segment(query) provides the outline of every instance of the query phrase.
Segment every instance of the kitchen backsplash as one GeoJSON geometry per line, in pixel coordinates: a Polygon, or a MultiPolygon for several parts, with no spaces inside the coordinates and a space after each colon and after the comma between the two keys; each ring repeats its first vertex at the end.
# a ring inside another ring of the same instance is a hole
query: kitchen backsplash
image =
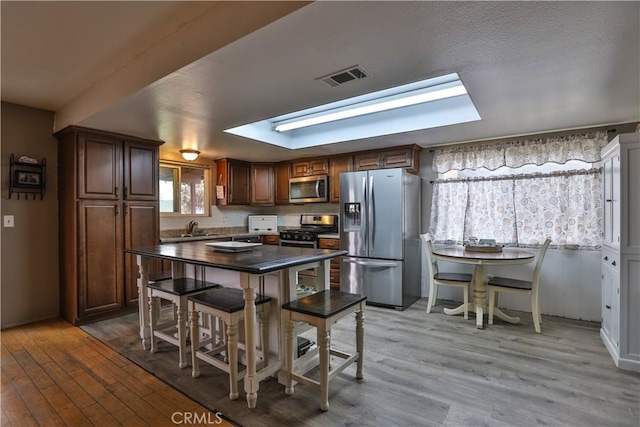
{"type": "Polygon", "coordinates": [[[237,229],[241,226],[245,232],[248,228],[248,215],[278,215],[278,227],[295,227],[299,226],[300,214],[339,214],[339,205],[327,203],[313,203],[315,204],[297,205],[287,205],[268,207],[234,206],[211,206],[211,215],[207,217],[199,216],[160,217],[160,228],[161,232],[167,230],[187,229],[187,225],[192,220],[198,222],[198,227],[203,229],[214,228],[228,228],[237,229]]]}

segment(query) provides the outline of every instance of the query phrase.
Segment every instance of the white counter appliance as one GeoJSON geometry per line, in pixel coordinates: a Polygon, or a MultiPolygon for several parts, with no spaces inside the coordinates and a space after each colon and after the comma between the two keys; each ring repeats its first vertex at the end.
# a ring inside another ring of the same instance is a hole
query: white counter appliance
{"type": "Polygon", "coordinates": [[[277,221],[277,215],[249,215],[248,218],[248,229],[249,233],[270,234],[277,234],[278,230],[277,221]]]}

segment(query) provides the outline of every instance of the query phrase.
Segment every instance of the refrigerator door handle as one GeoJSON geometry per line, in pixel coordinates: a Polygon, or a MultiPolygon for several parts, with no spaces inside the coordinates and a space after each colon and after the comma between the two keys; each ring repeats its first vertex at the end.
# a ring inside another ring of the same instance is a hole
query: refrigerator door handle
{"type": "Polygon", "coordinates": [[[374,180],[373,176],[370,176],[370,183],[369,187],[370,197],[370,202],[369,207],[371,219],[370,222],[370,231],[371,235],[370,242],[371,242],[370,251],[374,251],[376,230],[375,209],[374,184],[374,180]]]}
{"type": "Polygon", "coordinates": [[[397,267],[399,263],[395,262],[391,262],[371,261],[365,261],[345,258],[342,262],[365,266],[378,267],[397,267]]]}
{"type": "Polygon", "coordinates": [[[366,215],[365,219],[364,236],[365,244],[365,248],[368,255],[369,247],[369,243],[368,239],[370,223],[369,212],[369,203],[367,191],[367,179],[366,174],[362,179],[363,198],[364,202],[363,208],[364,212],[361,214],[366,215]]]}

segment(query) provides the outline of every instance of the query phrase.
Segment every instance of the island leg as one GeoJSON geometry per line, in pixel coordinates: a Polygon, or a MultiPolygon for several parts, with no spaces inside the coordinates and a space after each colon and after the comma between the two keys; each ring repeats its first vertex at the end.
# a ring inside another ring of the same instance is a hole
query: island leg
{"type": "Polygon", "coordinates": [[[248,407],[251,409],[255,408],[257,403],[257,392],[259,388],[259,381],[256,375],[256,353],[255,349],[256,343],[255,335],[256,319],[255,290],[259,284],[259,277],[251,274],[241,273],[240,278],[241,282],[240,284],[243,290],[244,302],[244,315],[245,333],[246,355],[247,363],[244,384],[248,407]]]}
{"type": "Polygon", "coordinates": [[[139,267],[138,288],[139,319],[140,331],[140,336],[143,350],[147,350],[149,347],[149,340],[150,336],[149,331],[149,302],[147,292],[147,288],[149,279],[148,274],[149,258],[137,254],[137,263],[139,267]]]}

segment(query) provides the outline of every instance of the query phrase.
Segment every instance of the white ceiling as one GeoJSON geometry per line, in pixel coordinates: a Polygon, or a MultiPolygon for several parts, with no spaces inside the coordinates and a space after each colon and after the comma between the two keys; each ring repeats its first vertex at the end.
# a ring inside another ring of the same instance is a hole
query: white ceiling
{"type": "Polygon", "coordinates": [[[403,2],[323,1],[312,3],[278,2],[1,2],[2,100],[56,111],[56,129],[72,124],[165,140],[162,152],[176,152],[181,148],[196,148],[209,158],[228,157],[257,161],[272,161],[415,143],[426,146],[640,121],[640,2],[403,2]],[[224,129],[333,101],[453,72],[460,75],[482,117],[481,121],[294,151],[223,133],[224,129]],[[315,79],[356,64],[370,73],[371,77],[332,88],[315,79]]]}

